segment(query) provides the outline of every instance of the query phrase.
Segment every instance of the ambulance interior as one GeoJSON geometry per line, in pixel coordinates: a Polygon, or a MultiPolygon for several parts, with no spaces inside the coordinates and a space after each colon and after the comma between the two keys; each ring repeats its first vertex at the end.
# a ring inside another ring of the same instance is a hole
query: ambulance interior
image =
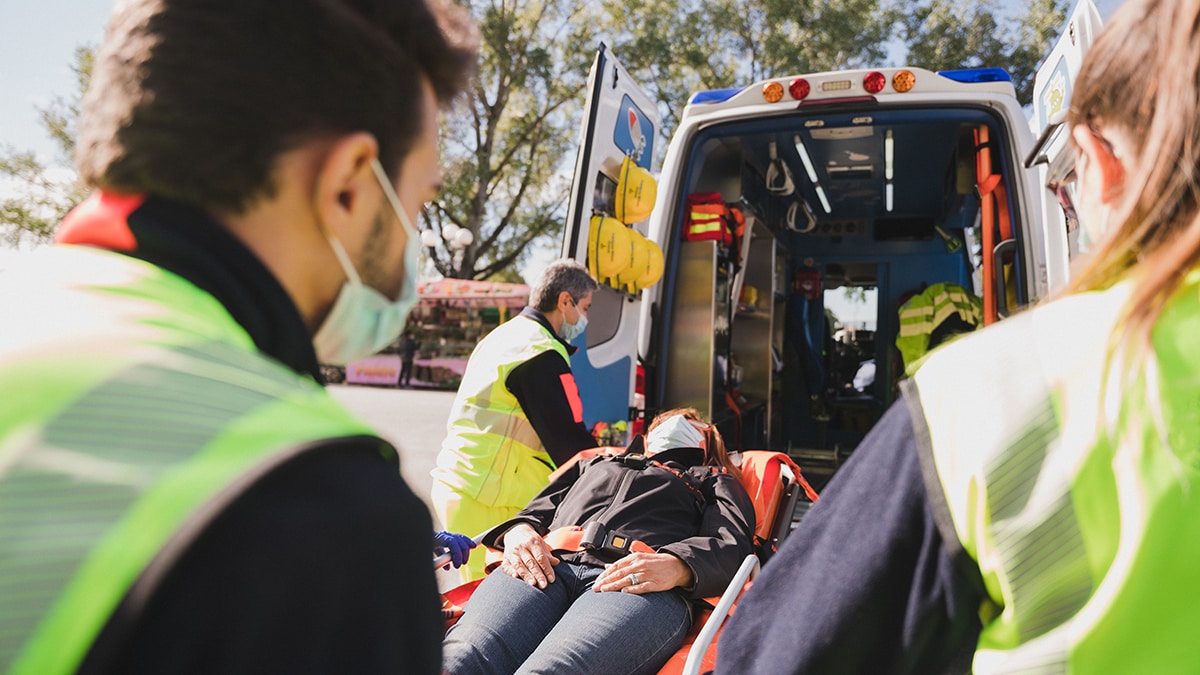
{"type": "MultiPolygon", "coordinates": [[[[846,459],[896,396],[905,368],[895,343],[899,327],[898,310],[905,299],[937,282],[953,282],[982,297],[981,231],[986,223],[1015,212],[1003,187],[1019,160],[1006,154],[1003,143],[987,143],[1001,132],[997,120],[984,108],[835,110],[709,126],[695,136],[673,222],[680,228],[666,247],[666,269],[654,339],[662,342],[649,353],[664,355],[659,363],[646,363],[647,397],[662,409],[686,404],[708,412],[735,447],[787,450],[819,489],[846,459]],[[715,193],[745,216],[744,232],[731,243],[690,236],[688,195],[715,193]],[[982,198],[976,184],[988,181],[1001,188],[982,198]],[[981,200],[996,197],[995,208],[981,209],[981,200]]],[[[997,295],[1000,313],[1023,297],[1017,227],[993,260],[1009,273],[997,295]]]]}

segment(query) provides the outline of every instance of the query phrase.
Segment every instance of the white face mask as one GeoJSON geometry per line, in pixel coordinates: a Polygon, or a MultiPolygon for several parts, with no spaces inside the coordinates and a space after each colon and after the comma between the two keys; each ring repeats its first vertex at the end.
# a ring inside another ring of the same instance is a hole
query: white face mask
{"type": "Polygon", "coordinates": [[[644,454],[649,457],[666,450],[677,448],[690,448],[701,447],[704,441],[704,436],[684,415],[675,415],[660,423],[646,435],[644,454]]]}
{"type": "Polygon", "coordinates": [[[314,343],[320,363],[342,365],[375,354],[396,339],[404,329],[408,315],[418,300],[417,278],[421,249],[418,232],[408,217],[391,183],[378,159],[373,159],[371,166],[390,204],[406,233],[404,260],[404,276],[398,300],[392,301],[372,287],[364,285],[342,244],[331,234],[327,233],[327,238],[347,278],[330,312],[314,337],[314,343]]]}
{"type": "Polygon", "coordinates": [[[579,313],[577,322],[573,324],[567,323],[565,316],[560,327],[559,333],[563,340],[569,342],[579,336],[582,335],[587,325],[587,317],[581,310],[580,312],[577,303],[576,308],[579,313]]]}

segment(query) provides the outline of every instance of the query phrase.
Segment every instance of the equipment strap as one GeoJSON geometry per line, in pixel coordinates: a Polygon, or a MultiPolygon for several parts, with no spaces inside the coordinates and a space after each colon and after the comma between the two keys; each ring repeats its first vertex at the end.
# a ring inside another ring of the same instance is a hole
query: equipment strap
{"type": "MultiPolygon", "coordinates": [[[[580,526],[568,526],[556,529],[545,535],[544,539],[553,551],[568,551],[575,552],[583,550],[584,528],[580,526]]],[[[631,540],[629,550],[633,552],[654,553],[654,549],[640,540],[631,540]]]]}

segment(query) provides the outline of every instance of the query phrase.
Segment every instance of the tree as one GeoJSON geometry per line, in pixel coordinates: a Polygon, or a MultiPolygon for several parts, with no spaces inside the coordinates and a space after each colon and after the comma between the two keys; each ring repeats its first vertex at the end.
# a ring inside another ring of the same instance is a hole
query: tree
{"type": "Polygon", "coordinates": [[[0,179],[10,184],[15,196],[0,198],[0,233],[7,244],[15,246],[27,241],[43,243],[51,239],[55,228],[69,210],[85,198],[86,190],[69,167],[75,146],[75,123],[78,117],[80,99],[90,80],[95,49],[88,46],[76,47],[72,69],[76,77],[77,89],[69,99],[58,97],[46,108],[38,109],[43,125],[58,147],[60,166],[46,164],[31,151],[19,151],[11,147],[0,150],[0,179]]]}
{"type": "Polygon", "coordinates": [[[1010,74],[1020,102],[1027,105],[1032,99],[1033,83],[1037,68],[1065,19],[1065,5],[1057,0],[1029,0],[1024,15],[1019,18],[1015,38],[1007,41],[1003,38],[1010,33],[1001,28],[996,18],[995,3],[991,0],[979,0],[970,4],[955,3],[948,0],[933,0],[928,4],[915,7],[903,20],[903,31],[910,64],[934,70],[995,66],[1004,67],[1010,74]]]}
{"type": "Polygon", "coordinates": [[[578,114],[590,59],[596,23],[586,0],[492,0],[471,7],[480,23],[481,37],[479,74],[468,93],[464,114],[454,115],[443,125],[444,185],[439,197],[426,208],[422,222],[439,234],[449,225],[471,232],[472,244],[456,251],[442,239],[430,255],[437,270],[449,278],[486,279],[521,262],[538,242],[561,229],[577,138],[578,114]]]}
{"type": "Polygon", "coordinates": [[[732,86],[783,75],[861,66],[881,60],[897,14],[881,6],[880,0],[672,0],[609,0],[605,7],[610,29],[619,37],[615,48],[623,64],[659,103],[665,139],[678,124],[684,105],[694,91],[732,86]]]}

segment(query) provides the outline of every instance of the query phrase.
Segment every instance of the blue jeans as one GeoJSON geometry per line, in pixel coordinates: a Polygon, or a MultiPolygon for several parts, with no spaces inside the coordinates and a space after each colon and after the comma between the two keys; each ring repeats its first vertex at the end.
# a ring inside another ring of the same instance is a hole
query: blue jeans
{"type": "Polygon", "coordinates": [[[593,593],[592,588],[602,568],[563,562],[555,567],[555,580],[542,590],[498,570],[487,577],[473,593],[459,622],[447,633],[443,646],[443,669],[452,675],[484,673],[607,673],[620,675],[657,672],[682,644],[691,623],[690,603],[674,590],[640,595],[617,592],[593,593]]]}

